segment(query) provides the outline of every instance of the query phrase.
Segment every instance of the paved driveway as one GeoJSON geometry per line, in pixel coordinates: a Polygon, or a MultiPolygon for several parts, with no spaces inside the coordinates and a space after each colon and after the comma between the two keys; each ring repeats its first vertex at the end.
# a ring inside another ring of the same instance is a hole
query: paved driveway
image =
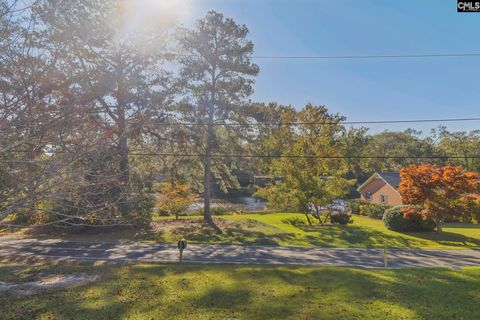
{"type": "MultiPolygon", "coordinates": [[[[279,265],[283,264],[325,266],[338,266],[364,268],[384,268],[384,249],[348,249],[258,246],[214,245],[188,245],[183,256],[184,263],[217,264],[268,264],[279,265]]],[[[0,238],[0,258],[24,258],[39,257],[55,259],[76,260],[103,260],[117,262],[169,263],[178,261],[178,251],[175,245],[159,244],[131,243],[127,244],[107,242],[82,242],[70,241],[0,238]]],[[[387,251],[388,266],[393,268],[410,267],[445,267],[480,266],[480,250],[437,250],[393,249],[387,251]]]]}

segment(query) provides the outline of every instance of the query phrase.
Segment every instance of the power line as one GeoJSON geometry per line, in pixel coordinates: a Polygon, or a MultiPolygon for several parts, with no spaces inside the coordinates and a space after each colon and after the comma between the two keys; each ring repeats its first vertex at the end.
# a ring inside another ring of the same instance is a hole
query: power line
{"type": "MultiPolygon", "coordinates": [[[[300,159],[331,159],[335,160],[350,159],[395,159],[399,160],[403,159],[405,160],[412,159],[427,160],[436,159],[440,160],[457,159],[480,159],[480,156],[473,156],[455,155],[451,156],[443,155],[415,156],[328,156],[306,155],[269,155],[247,154],[211,154],[210,157],[215,158],[263,158],[272,159],[277,158],[300,159]]],[[[156,156],[163,157],[178,157],[180,158],[185,157],[189,158],[200,157],[205,157],[205,154],[197,153],[130,153],[129,156],[141,156],[152,157],[156,156]]],[[[54,160],[13,160],[0,160],[0,163],[34,163],[38,162],[42,163],[57,162],[54,160]]]]}
{"type": "Polygon", "coordinates": [[[318,60],[339,59],[337,60],[346,59],[394,59],[403,58],[407,59],[424,58],[442,58],[465,57],[480,57],[480,53],[440,53],[438,54],[405,54],[383,55],[344,55],[320,56],[316,55],[308,56],[297,56],[293,55],[289,56],[287,55],[283,56],[279,55],[263,55],[253,56],[254,59],[277,60],[318,60]]]}
{"type": "MultiPolygon", "coordinates": [[[[424,123],[447,122],[457,122],[480,121],[480,117],[472,117],[470,118],[456,118],[434,119],[424,119],[390,120],[366,121],[340,121],[336,122],[332,121],[314,122],[284,122],[280,120],[262,121],[243,123],[237,123],[219,122],[210,124],[213,126],[251,126],[274,125],[285,126],[308,125],[345,125],[368,124],[391,124],[414,123],[424,123]]],[[[207,123],[183,122],[166,122],[164,123],[158,123],[158,125],[171,126],[207,126],[207,123]]]]}
{"type": "MultiPolygon", "coordinates": [[[[327,156],[305,155],[266,155],[244,154],[211,154],[210,157],[215,158],[281,158],[304,159],[446,159],[444,160],[453,159],[480,159],[480,156],[465,156],[461,155],[449,156],[440,155],[420,156],[327,156]]],[[[204,157],[206,154],[196,153],[131,153],[130,156],[162,156],[169,157],[167,156],[178,157],[204,157]]]]}

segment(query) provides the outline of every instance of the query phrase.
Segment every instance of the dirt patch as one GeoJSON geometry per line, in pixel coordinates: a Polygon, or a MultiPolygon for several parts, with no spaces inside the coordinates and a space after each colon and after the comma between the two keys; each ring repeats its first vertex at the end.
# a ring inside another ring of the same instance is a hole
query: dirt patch
{"type": "Polygon", "coordinates": [[[0,293],[6,293],[21,296],[33,295],[39,293],[52,290],[62,289],[73,286],[87,284],[98,280],[99,276],[95,275],[75,274],[70,275],[50,275],[41,277],[35,281],[20,283],[14,283],[0,282],[0,293]]]}

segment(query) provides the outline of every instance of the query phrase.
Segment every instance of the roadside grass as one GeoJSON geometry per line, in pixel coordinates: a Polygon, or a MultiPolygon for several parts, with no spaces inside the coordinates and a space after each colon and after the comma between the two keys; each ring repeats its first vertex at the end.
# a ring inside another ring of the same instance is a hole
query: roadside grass
{"type": "Polygon", "coordinates": [[[0,236],[28,236],[40,238],[59,238],[71,240],[114,241],[140,241],[162,243],[174,243],[183,237],[191,243],[257,245],[292,246],[350,248],[371,248],[387,246],[391,248],[450,249],[467,249],[480,247],[480,226],[468,224],[445,224],[443,232],[439,234],[435,232],[401,233],[387,230],[381,221],[361,216],[353,216],[354,223],[346,226],[334,225],[328,225],[322,226],[317,223],[312,226],[308,225],[304,215],[293,213],[258,213],[254,214],[216,216],[216,222],[222,229],[223,233],[217,233],[201,221],[201,217],[182,217],[177,221],[169,217],[155,217],[150,228],[145,230],[131,228],[111,229],[107,232],[89,231],[73,232],[57,231],[45,234],[41,232],[27,234],[23,233],[12,233],[7,230],[0,231],[0,236]]]}
{"type": "Polygon", "coordinates": [[[421,319],[478,319],[478,302],[480,298],[480,268],[466,268],[458,271],[443,269],[362,270],[356,269],[324,267],[236,266],[226,265],[207,266],[191,265],[154,265],[94,266],[87,264],[61,264],[30,265],[18,264],[0,265],[0,280],[5,282],[34,280],[41,275],[81,273],[100,276],[100,280],[89,284],[43,292],[30,296],[16,296],[6,292],[0,293],[0,319],[221,319],[402,319],[406,320],[421,319]]]}

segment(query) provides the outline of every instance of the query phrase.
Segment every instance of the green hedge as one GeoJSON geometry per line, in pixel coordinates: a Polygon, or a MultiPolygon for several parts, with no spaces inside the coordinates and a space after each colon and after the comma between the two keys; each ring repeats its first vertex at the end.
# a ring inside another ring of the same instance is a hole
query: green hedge
{"type": "Polygon", "coordinates": [[[391,208],[391,206],[378,204],[370,203],[365,203],[360,205],[360,214],[371,218],[378,219],[382,219],[385,211],[391,208]]]}
{"type": "Polygon", "coordinates": [[[383,218],[384,225],[390,230],[399,231],[433,231],[435,227],[434,221],[430,218],[424,219],[420,213],[419,214],[411,215],[409,219],[404,218],[404,213],[402,209],[414,209],[419,211],[423,208],[416,206],[401,205],[392,208],[385,211],[383,218]]]}

